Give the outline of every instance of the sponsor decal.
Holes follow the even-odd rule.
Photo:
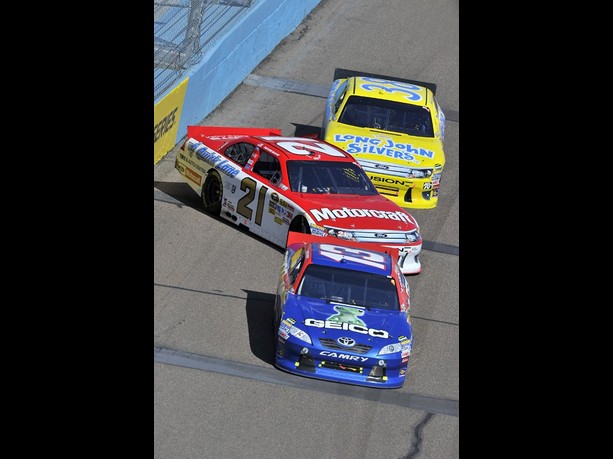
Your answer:
[[[344,207],[340,209],[331,209],[327,208],[315,209],[310,209],[310,211],[318,222],[327,219],[336,219],[353,218],[372,217],[380,219],[386,219],[405,222],[417,225],[411,216],[405,212],[399,211],[394,211],[396,212],[367,209],[351,208]]]
[[[271,200],[276,203],[279,201],[279,197],[277,193],[273,192],[270,197]]]
[[[381,156],[385,156],[419,164],[421,163],[419,157],[433,159],[435,155],[434,151],[423,148],[414,147],[412,144],[399,143],[395,143],[392,139],[383,137],[358,136],[350,134],[335,134],[333,141],[344,144],[343,149],[351,154],[373,154]]]
[[[325,230],[311,226],[311,234],[314,235],[320,236],[324,237],[329,235],[325,232]]]
[[[284,328],[285,327],[280,327],[279,332],[278,330],[278,335],[282,337],[283,339],[287,339],[289,338],[289,334],[288,329]]]
[[[277,216],[274,217],[274,222],[280,225],[284,225],[282,224],[284,223],[282,219]]]
[[[399,371],[399,376],[404,377],[406,374],[406,369],[404,368]]]
[[[366,312],[362,309],[345,306],[335,305],[334,308],[338,313],[328,317],[327,321],[333,321],[350,323],[365,326],[365,322],[358,318],[358,316],[361,316]]]
[[[384,177],[370,176],[369,174],[369,178],[374,182],[381,182],[383,183],[404,186],[411,186],[413,182],[411,181],[406,181],[397,179],[393,179]],[[380,186],[379,183],[375,183],[375,186]]]
[[[329,351],[322,351],[318,354],[321,356],[324,356],[342,359],[363,363],[369,360],[369,358],[340,353],[333,352]]]
[[[432,187],[432,182],[426,182],[424,183],[423,184],[423,189],[426,190],[430,190]]]
[[[154,106],[154,117],[153,121],[154,127],[154,165],[176,145],[179,124],[181,116],[184,98],[186,91],[188,80],[187,77]]]
[[[389,333],[385,330],[380,330],[350,323],[326,320],[326,321],[316,319],[308,318],[304,322],[305,326],[311,327],[341,330],[350,331],[375,337],[389,339]]]
[[[277,157],[279,156],[279,153],[274,150],[267,145],[262,143],[258,145],[259,148]]]
[[[438,197],[439,193],[439,192],[438,188],[434,190],[432,194],[432,197]]]
[[[191,159],[185,156],[184,154],[180,153],[179,156],[180,159],[188,164],[197,170],[204,174],[206,174],[207,172],[208,171]]]
[[[236,168],[222,156],[213,150],[207,147],[200,142],[190,139],[187,146],[188,151],[194,152],[199,159],[213,166],[221,172],[230,177],[234,177],[241,171]]]
[[[286,209],[277,204],[276,204],[271,201],[269,201],[269,211],[272,215],[273,214],[277,213],[282,216],[286,216],[291,217],[291,213]]]
[[[293,205],[287,201],[282,198],[279,200],[279,204],[292,212],[294,212],[295,209]]]
[[[154,125],[154,144],[164,135],[171,130],[177,121],[176,116],[179,108],[180,107],[176,106],[158,123]]]
[[[202,176],[198,174],[190,168],[186,168],[185,173],[185,177],[189,179],[195,183],[199,186],[201,185],[202,181]]]

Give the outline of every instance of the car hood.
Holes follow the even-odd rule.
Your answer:
[[[289,322],[295,321],[294,325],[312,336],[326,335],[328,338],[335,339],[342,336],[349,336],[358,341],[377,339],[392,343],[401,339],[411,338],[411,327],[407,320],[407,313],[400,311],[390,311],[372,308],[371,310],[338,303],[333,303],[297,295],[290,294],[287,296],[285,320]]]
[[[325,136],[325,140],[339,147],[352,155],[359,161],[364,160],[384,162],[420,167],[433,167],[437,165],[444,166],[445,158],[442,142],[437,138],[427,138],[398,133],[386,133],[382,131],[372,129],[358,128],[335,122],[331,122]]]
[[[370,196],[352,195],[343,195],[340,201],[339,195],[325,194],[304,194],[301,204],[303,208],[317,224],[349,229],[363,230],[376,228],[377,229],[395,231],[411,231],[419,228],[417,223],[413,216],[394,203],[379,194]]]

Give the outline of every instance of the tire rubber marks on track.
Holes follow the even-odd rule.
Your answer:
[[[258,381],[289,386],[309,390],[314,390],[331,394],[338,395],[338,383],[305,378],[298,378],[275,368],[264,367],[232,361],[154,346],[154,361],[171,365],[235,376]],[[343,385],[343,395],[355,398],[396,405],[403,407],[422,410],[431,413],[443,414],[457,417],[459,413],[459,400],[431,397],[359,386]]]

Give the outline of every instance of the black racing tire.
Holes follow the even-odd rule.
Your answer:
[[[310,227],[306,219],[307,218],[302,218],[301,221],[301,223],[299,231],[302,233],[307,234],[311,234],[310,229]]]
[[[202,189],[201,195],[205,211],[215,215],[219,215],[221,211],[223,192],[222,182],[219,173],[216,171],[210,171],[208,174]]]
[[[289,231],[299,232],[307,235],[311,234],[310,227],[306,219],[303,215],[299,215],[294,219],[290,225],[288,233],[286,237],[286,242],[285,246],[287,246],[287,238],[289,235]]]

